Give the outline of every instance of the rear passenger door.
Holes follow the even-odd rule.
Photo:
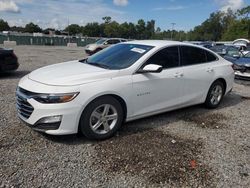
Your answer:
[[[196,47],[188,46],[180,46],[181,51],[180,55],[182,71],[184,86],[184,94],[183,99],[187,102],[187,106],[190,102],[190,104],[200,103],[203,102],[204,98],[205,97],[210,86],[213,80],[215,75],[214,68],[214,64],[217,60],[217,57],[215,56],[210,52],[204,49]]]

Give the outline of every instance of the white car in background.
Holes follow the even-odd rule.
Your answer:
[[[118,44],[105,49],[98,53],[86,59],[51,65],[34,71],[22,78],[19,83],[16,91],[18,116],[34,129],[48,134],[57,135],[72,134],[80,131],[87,137],[91,139],[105,139],[113,136],[123,123],[129,121],[164,112],[192,105],[203,103],[210,108],[216,108],[220,103],[224,95],[232,89],[234,80],[234,72],[232,68],[232,64],[215,53],[207,49],[190,44],[170,41],[134,41]]]
[[[85,47],[85,52],[89,55],[91,55],[99,51],[112,45],[127,41],[126,39],[116,38],[102,38],[97,41],[95,42],[97,43],[89,44]]]

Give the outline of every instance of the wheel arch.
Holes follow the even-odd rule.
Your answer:
[[[82,109],[81,114],[78,121],[78,132],[79,132],[81,117],[84,112],[85,111],[87,106],[94,101],[103,97],[107,97],[107,96],[115,98],[121,105],[122,109],[124,113],[123,122],[126,120],[127,116],[127,105],[124,99],[120,96],[116,94],[102,94],[104,95],[97,96],[93,98],[89,101],[88,102],[86,106]]]
[[[227,89],[227,84],[225,79],[223,78],[217,78],[211,85],[215,82],[218,81],[222,82],[222,83],[224,87],[224,90],[223,93],[224,91],[223,95],[224,95]]]

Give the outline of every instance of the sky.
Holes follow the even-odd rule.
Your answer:
[[[64,29],[69,24],[75,24],[84,25],[90,22],[103,22],[102,17],[109,16],[114,20],[120,23],[127,22],[137,23],[138,19],[144,19],[146,22],[152,19],[156,21],[156,27],[159,27],[163,30],[173,29],[172,28],[174,22],[174,29],[187,31],[200,24],[207,19],[212,12],[219,11],[226,11],[229,7],[234,11],[245,6],[250,5],[250,0],[0,0],[0,19],[8,20],[9,25],[23,26],[30,22],[37,24],[44,29],[48,27],[58,29]]]

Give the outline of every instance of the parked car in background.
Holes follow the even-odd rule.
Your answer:
[[[233,45],[217,45],[210,48],[210,50],[211,50],[222,56],[227,58],[228,57],[240,57],[241,55],[240,51],[238,50],[240,49]]]
[[[96,43],[90,44],[85,47],[85,52],[90,55],[91,55],[111,45],[116,44],[121,42],[125,42],[127,41],[126,39],[116,38],[101,38],[103,39],[99,39]]]
[[[0,72],[5,72],[12,71],[16,70],[19,66],[18,59],[13,50],[14,49],[10,49],[0,48]]]
[[[228,93],[232,89],[234,80],[234,72],[232,68],[232,64],[215,53],[205,48],[190,44],[171,41],[155,41],[148,40],[144,41],[132,41],[113,45],[102,51],[93,55],[86,59],[73,61],[49,66],[36,70],[27,75],[20,80],[16,93],[16,100],[18,115],[22,120],[29,124],[33,129],[54,135],[72,134],[80,131],[87,137],[91,139],[105,139],[113,136],[120,127],[124,121],[130,121],[152,115],[176,109],[197,104],[203,103],[209,108],[214,108],[218,107],[224,95]]]
[[[250,80],[250,52],[248,52],[248,53],[242,56],[243,57],[236,58],[232,61],[233,63],[233,67],[235,71],[235,77],[241,79],[245,79]]]

